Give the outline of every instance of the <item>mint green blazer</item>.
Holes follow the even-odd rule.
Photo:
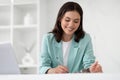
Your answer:
[[[72,41],[68,57],[67,67],[68,67],[70,73],[79,72],[83,69],[85,69],[89,68],[91,64],[93,64],[95,60],[95,56],[93,54],[93,49],[90,35],[86,33],[85,34],[84,38],[82,38],[79,42],[75,42],[74,40],[74,36],[72,39]],[[60,42],[58,43],[55,39],[54,35],[51,33],[47,33],[49,34],[44,35],[42,42],[41,50],[40,55],[40,73],[44,73],[43,74],[50,68],[53,68],[63,64],[63,59],[62,46],[62,42]]]

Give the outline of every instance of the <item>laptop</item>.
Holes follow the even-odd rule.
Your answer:
[[[10,43],[0,43],[0,74],[20,74],[20,72],[17,62],[15,55],[15,54],[12,47]]]

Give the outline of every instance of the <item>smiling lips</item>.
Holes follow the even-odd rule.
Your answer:
[[[73,31],[75,29],[71,27],[65,27],[69,30],[67,31]]]

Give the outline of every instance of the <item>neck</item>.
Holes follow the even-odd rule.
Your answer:
[[[72,35],[63,35],[62,40],[66,42],[71,40],[72,39]]]

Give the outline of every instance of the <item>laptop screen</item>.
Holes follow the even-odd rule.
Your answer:
[[[20,74],[20,72],[17,62],[15,55],[15,54],[12,47],[10,43],[4,43],[0,44],[0,74]]]

